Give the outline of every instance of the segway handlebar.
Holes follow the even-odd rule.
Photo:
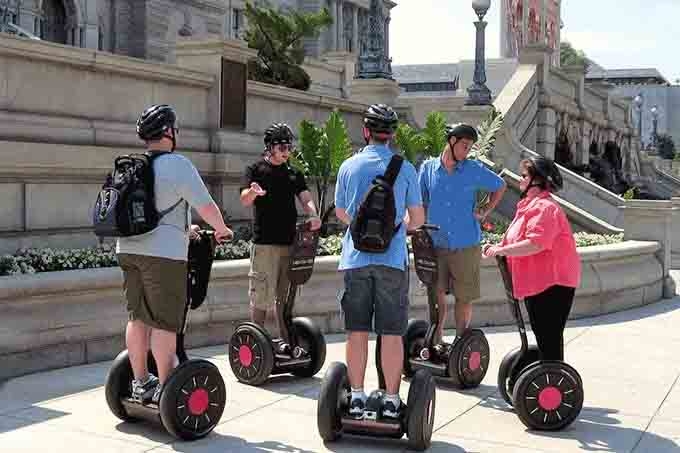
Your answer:
[[[439,225],[429,224],[424,224],[414,230],[408,230],[407,234],[411,235],[418,231],[424,231],[429,230],[433,231],[437,231],[441,230]]]

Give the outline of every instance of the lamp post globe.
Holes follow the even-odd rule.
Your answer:
[[[490,7],[491,1],[492,0],[473,0],[472,3],[472,7],[478,16],[480,20],[482,19],[487,12]]]

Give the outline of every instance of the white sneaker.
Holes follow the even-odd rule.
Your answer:
[[[141,382],[137,380],[133,379],[132,384],[132,398],[137,401],[143,404],[151,400],[158,386],[158,378],[153,375],[154,374],[149,374],[145,382]]]

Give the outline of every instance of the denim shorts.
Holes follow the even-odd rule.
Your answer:
[[[407,327],[409,302],[408,297],[408,275],[406,271],[390,267],[378,265],[370,265],[363,267],[344,271],[344,289],[341,293],[340,303],[344,314],[345,326],[346,331],[374,331],[379,335],[393,335],[404,336]]]

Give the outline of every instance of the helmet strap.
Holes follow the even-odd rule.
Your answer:
[[[448,143],[450,151],[451,157],[454,163],[454,168],[460,161],[456,158],[454,150],[455,141],[453,146],[451,143],[449,138]],[[458,137],[454,137],[452,138],[456,138],[456,142],[458,141]]]

